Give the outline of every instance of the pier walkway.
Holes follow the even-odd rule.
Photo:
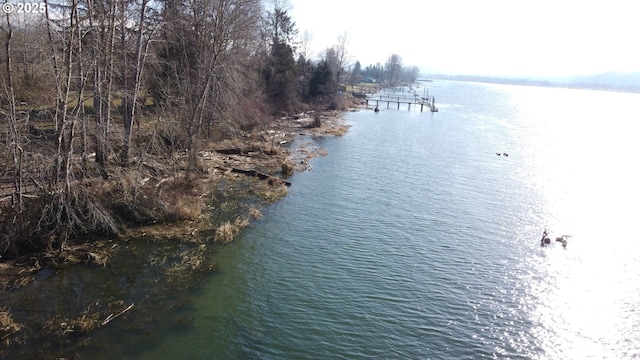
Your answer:
[[[366,106],[373,105],[375,101],[375,108],[380,108],[380,103],[386,103],[386,108],[389,109],[392,104],[396,105],[399,111],[401,105],[407,105],[407,109],[410,110],[412,105],[416,106],[420,106],[420,111],[422,112],[426,106],[431,112],[436,112],[439,110],[435,106],[435,101],[428,98],[413,97],[406,97],[383,95],[374,95],[376,96],[366,97]]]

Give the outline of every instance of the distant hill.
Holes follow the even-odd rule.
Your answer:
[[[425,77],[435,79],[445,79],[465,81],[508,84],[536,86],[563,87],[595,89],[631,92],[640,92],[640,72],[629,73],[619,72],[606,72],[601,74],[584,76],[574,76],[565,78],[547,79],[536,78],[496,77],[488,76],[466,75],[430,74]]]
[[[640,72],[629,73],[619,72],[604,72],[606,73],[588,76],[579,76],[571,77],[559,82],[568,84],[571,86],[579,87],[600,88],[616,90],[623,90],[640,92]]]

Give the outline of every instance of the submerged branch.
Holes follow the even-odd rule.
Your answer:
[[[133,303],[118,313],[114,315],[115,314],[110,314],[101,324],[101,326],[104,326],[116,318],[122,315],[131,309],[134,305],[134,303]]]

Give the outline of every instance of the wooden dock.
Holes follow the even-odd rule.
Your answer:
[[[375,108],[380,108],[380,104],[386,102],[386,108],[389,109],[392,104],[396,105],[397,109],[400,110],[401,105],[407,105],[407,109],[410,110],[412,105],[416,106],[420,106],[420,112],[424,111],[425,107],[432,112],[436,112],[439,110],[435,106],[435,101],[433,98],[407,97],[394,96],[382,95],[376,95],[378,96],[366,97],[366,105],[369,106],[375,102]]]

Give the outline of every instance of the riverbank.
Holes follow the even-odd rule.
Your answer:
[[[324,150],[314,145],[314,138],[330,136],[342,136],[349,130],[341,115],[346,111],[351,111],[356,108],[348,108],[343,111],[326,111],[319,114],[320,126],[313,126],[316,113],[308,112],[274,120],[267,129],[247,134],[240,140],[222,142],[216,148],[202,153],[203,164],[208,174],[200,178],[197,185],[200,190],[191,195],[185,202],[192,203],[200,203],[199,217],[161,225],[156,224],[129,229],[126,238],[149,237],[164,239],[182,238],[196,240],[202,232],[211,231],[215,232],[214,240],[219,243],[224,243],[232,240],[240,229],[247,225],[249,220],[260,216],[258,202],[267,205],[287,195],[287,180],[294,172],[311,171],[310,159],[327,154]],[[246,214],[226,214],[227,221],[221,224],[212,223],[210,215],[216,204],[203,202],[199,199],[211,197],[214,191],[224,197],[233,192],[242,192],[245,196],[252,195],[256,198],[255,207],[249,209]],[[263,180],[254,173],[268,175]],[[235,222],[242,226],[229,226]],[[225,206],[223,200],[220,206]],[[228,236],[231,231],[234,236]]]
[[[275,120],[262,129],[247,133],[238,139],[223,141],[199,154],[201,173],[189,180],[188,186],[177,187],[173,180],[162,176],[142,180],[141,194],[150,194],[146,189],[153,189],[165,199],[171,199],[181,215],[174,221],[127,227],[118,237],[95,238],[68,243],[62,250],[38,253],[0,262],[0,295],[17,291],[30,292],[27,288],[41,286],[41,282],[76,264],[82,264],[107,268],[111,266],[110,259],[114,253],[141,242],[154,242],[159,244],[180,243],[177,248],[183,249],[174,262],[165,260],[176,256],[174,246],[160,246],[148,259],[155,267],[164,269],[163,276],[170,276],[172,284],[181,283],[180,288],[190,288],[202,275],[218,270],[217,265],[209,263],[206,256],[216,246],[233,240],[243,228],[259,217],[263,207],[287,195],[287,180],[294,172],[311,170],[309,160],[326,153],[313,142],[316,137],[342,136],[348,128],[341,116],[342,111],[325,111],[321,113],[309,112]],[[0,309],[0,336],[8,350],[12,345],[26,346],[32,333],[43,330],[51,343],[68,343],[70,334],[86,334],[109,323],[113,314],[129,311],[132,306],[123,299],[115,306],[106,299],[92,301],[93,305],[71,314],[58,314],[44,322],[25,324],[21,316],[14,316],[16,307],[25,305],[6,301]],[[155,164],[149,161],[146,166],[162,169],[162,164]],[[267,176],[252,176],[252,174],[262,174]],[[95,271],[85,268],[80,271]]]
[[[299,142],[292,146],[298,139],[328,136],[340,136],[348,131],[339,111],[326,111],[318,114],[320,121],[319,126],[312,125],[316,116],[313,111],[284,118],[274,119],[265,129],[253,131],[236,139],[222,141],[211,148],[200,152],[202,173],[190,180],[188,191],[181,191],[173,206],[183,208],[173,210],[180,214],[174,221],[168,221],[162,224],[154,223],[135,227],[127,226],[118,238],[123,239],[145,236],[153,236],[163,238],[194,238],[201,232],[214,229],[208,215],[216,203],[207,203],[214,192],[223,194],[230,191],[235,191],[237,186],[246,186],[246,191],[255,195],[266,203],[276,201],[287,193],[285,180],[295,172],[309,170],[308,160],[323,153],[320,149],[314,148],[307,143]],[[92,238],[90,242],[79,240],[66,246],[64,250],[43,254],[34,253],[11,261],[0,261],[0,291],[5,291],[28,284],[32,279],[34,273],[44,266],[84,262],[103,264],[109,255],[98,249],[96,238]],[[153,183],[154,188],[161,189],[169,181],[168,177],[159,177],[155,179],[142,179],[143,183]],[[238,170],[256,171],[263,174],[271,174],[268,180],[252,179]],[[158,172],[167,173],[162,164],[154,164],[150,161],[144,166],[153,167]],[[218,236],[217,241],[228,242],[229,236]],[[252,210],[252,216],[257,217],[257,213]]]

